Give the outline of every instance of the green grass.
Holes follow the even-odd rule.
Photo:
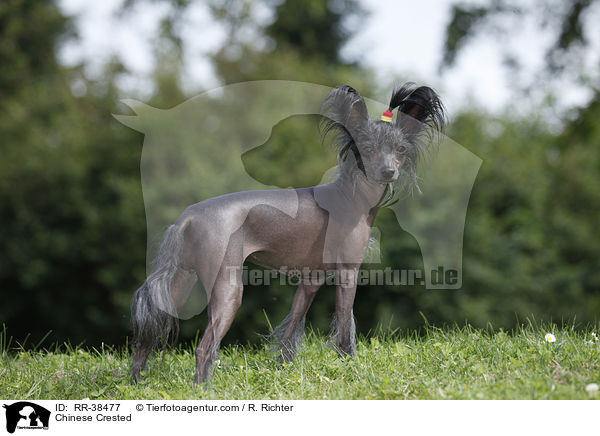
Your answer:
[[[337,399],[587,399],[595,396],[585,391],[586,385],[600,382],[600,342],[595,342],[591,330],[579,331],[572,328],[553,329],[557,342],[547,343],[543,336],[553,328],[526,328],[508,334],[502,331],[478,330],[469,327],[440,329],[430,327],[422,337],[413,333],[378,335],[359,339],[355,358],[339,358],[320,335],[309,333],[305,346],[294,363],[279,366],[264,346],[250,347],[232,346],[222,349],[209,389],[205,390],[193,384],[194,359],[191,347],[181,347],[158,353],[152,358],[144,379],[137,385],[131,384],[128,377],[130,354],[124,350],[106,348],[99,350],[65,346],[34,352],[14,349],[4,341],[0,353],[0,398],[9,399]]]

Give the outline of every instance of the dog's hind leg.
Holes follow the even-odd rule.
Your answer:
[[[132,381],[136,382],[140,380],[141,374],[140,376],[141,371],[145,369],[146,363],[149,355],[152,350],[150,346],[137,345],[136,347],[132,365]]]
[[[317,292],[321,285],[305,284],[300,284],[296,292],[290,313],[286,317],[282,323],[273,331],[271,337],[278,341],[275,346],[275,351],[282,351],[278,358],[280,362],[292,361],[300,347],[304,332],[305,321],[307,312]]]
[[[243,287],[241,280],[231,283],[228,278],[220,278],[217,281],[212,291],[208,307],[208,324],[201,340],[196,350],[196,370],[195,381],[198,383],[205,383],[209,378],[211,369],[219,348],[222,339],[229,329],[236,313],[241,304],[242,299]]]
[[[195,382],[202,383],[208,381],[213,363],[215,359],[222,339],[230,328],[236,313],[241,304],[243,291],[242,273],[243,257],[243,231],[240,230],[231,234],[226,252],[215,282],[208,295],[208,306],[207,310],[208,322],[206,329],[196,351],[196,367]]]

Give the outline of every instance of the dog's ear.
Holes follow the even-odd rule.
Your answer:
[[[412,135],[417,134],[428,128],[441,132],[445,124],[445,109],[438,95],[434,90],[427,86],[415,87],[411,83],[394,90],[390,103],[390,108],[398,107],[399,113],[395,124],[407,133]]]
[[[349,135],[349,139],[355,142],[360,141],[360,137],[364,134],[365,128],[368,122],[368,111],[363,98],[355,89],[347,85],[343,85],[331,91],[325,99],[321,107],[321,114],[325,117],[320,124],[323,136],[333,129],[342,136]]]

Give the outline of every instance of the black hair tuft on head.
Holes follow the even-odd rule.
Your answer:
[[[389,109],[393,110],[399,107],[403,102],[417,87],[415,83],[411,82],[407,82],[401,86],[394,88],[391,98],[390,97]]]
[[[415,119],[423,124],[420,128],[415,130],[421,131],[427,127],[438,132],[442,132],[446,123],[446,112],[443,104],[439,96],[432,88],[425,86],[418,87],[413,83],[409,82],[394,90],[391,97],[389,106],[390,110],[397,108],[401,112]],[[398,116],[397,124],[401,123],[402,117]],[[412,126],[414,131],[416,126]]]

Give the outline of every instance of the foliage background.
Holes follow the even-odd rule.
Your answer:
[[[598,64],[590,71],[579,62],[589,49],[585,17],[598,1],[576,0],[542,7],[534,0],[521,4],[503,1],[454,4],[446,32],[445,48],[439,69],[449,68],[463,48],[484,32],[492,32],[499,40],[525,17],[540,13],[557,30],[536,83],[515,82],[515,102],[498,115],[479,107],[453,114],[448,136],[484,159],[470,201],[465,230],[462,291],[428,291],[419,286],[360,288],[355,306],[359,332],[367,333],[379,325],[392,328],[421,327],[424,317],[433,325],[468,322],[476,326],[514,327],[529,316],[541,321],[575,320],[580,325],[597,321],[600,305],[600,215],[600,104]],[[125,69],[117,57],[105,62],[102,78],[88,76],[84,63],[70,68],[57,61],[60,46],[75,37],[73,19],[65,16],[55,1],[6,0],[0,6],[0,287],[2,294],[0,320],[20,342],[30,335],[34,343],[51,331],[48,341],[123,344],[129,335],[129,302],[145,275],[146,230],[139,169],[143,136],[119,124],[110,114],[125,111],[118,99],[133,96],[118,86]],[[208,56],[222,84],[261,79],[301,80],[330,86],[349,83],[365,95],[385,97],[395,82],[410,79],[399,74],[387,83],[375,83],[373,71],[356,62],[344,61],[339,52],[354,30],[349,24],[366,14],[355,1],[286,0],[268,3],[275,20],[265,27],[253,22],[252,1],[210,2],[212,14],[227,30],[228,41]],[[243,156],[248,171],[261,182],[285,187],[313,185],[329,165],[322,158],[315,118],[284,123],[266,147]],[[195,94],[185,91],[182,83],[183,41],[177,31],[190,0],[164,0],[168,7],[155,43],[155,68],[149,105],[165,108],[174,106]],[[294,290],[277,286],[247,288],[242,306],[226,341],[257,342],[258,335],[283,318],[291,303]],[[400,268],[422,268],[420,250],[413,237],[399,228],[390,210],[377,216],[385,262]],[[591,94],[589,102],[566,111],[555,109],[561,81],[577,83]],[[310,311],[309,322],[318,329],[327,330],[334,303],[332,289],[322,289]],[[182,340],[191,340],[206,320],[203,315],[183,323]],[[269,44],[257,44],[246,37],[249,29]],[[123,15],[136,3],[150,0],[125,0]],[[507,52],[507,66],[512,71],[519,68]],[[544,96],[533,100],[532,90]],[[276,171],[272,168],[289,168],[295,171]],[[278,165],[263,165],[267,159]]]

